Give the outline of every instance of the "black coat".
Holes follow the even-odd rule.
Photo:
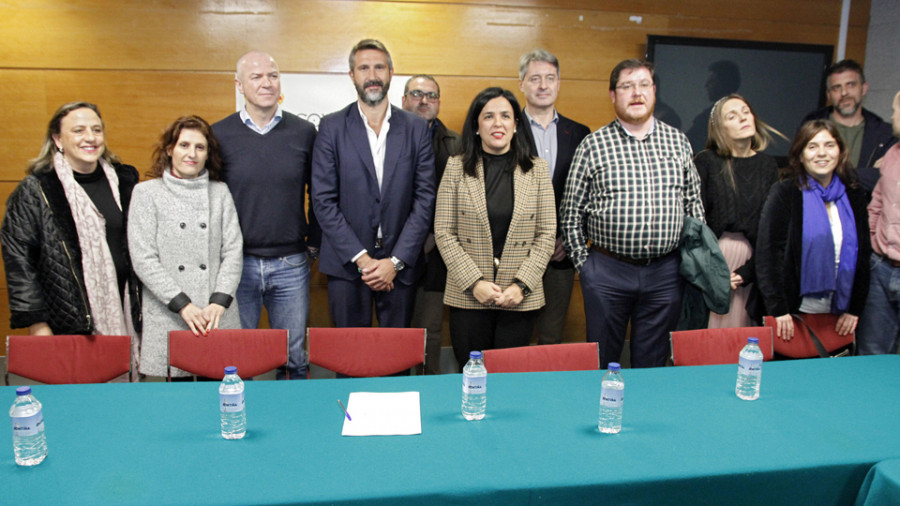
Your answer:
[[[7,201],[7,208],[0,232],[0,241],[7,280],[12,328],[22,328],[46,321],[55,334],[92,334],[94,329],[90,305],[84,286],[80,247],[73,217],[62,185],[54,171],[50,169],[29,175],[18,185]],[[138,173],[133,166],[116,164],[115,168],[119,181],[119,192],[123,215],[127,219],[132,190],[139,180]],[[130,258],[126,250],[123,258],[128,259],[131,312],[136,331],[140,329],[140,284],[130,265]]]
[[[779,316],[798,312],[802,299],[800,293],[803,217],[803,200],[801,191],[794,181],[782,181],[772,186],[761,215],[755,254],[756,258],[757,283],[764,300],[766,315]],[[866,205],[868,200],[863,190],[848,187],[846,191],[855,219],[858,244],[857,264],[848,312],[859,317],[864,307],[869,287],[871,246]]]
[[[439,187],[449,157],[457,155],[461,149],[461,142],[459,134],[447,128],[439,119],[435,118],[434,122],[433,143],[435,158],[435,188]],[[422,280],[424,289],[430,291],[443,292],[446,284],[447,269],[439,252],[433,241],[426,241],[426,245],[431,242],[433,247],[426,255],[426,262]],[[431,234],[434,230],[432,222]]]

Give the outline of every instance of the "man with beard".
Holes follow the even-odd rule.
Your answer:
[[[683,285],[679,272],[680,260],[677,247],[686,214],[702,220],[704,216],[700,195],[700,180],[692,159],[692,152],[685,134],[653,117],[655,91],[652,63],[631,59],[619,63],[611,73],[609,91],[617,119],[584,138],[576,151],[567,180],[560,217],[565,248],[579,273],[584,301],[588,341],[599,342],[600,368],[620,359],[629,319],[631,323],[631,366],[636,367],[664,366],[668,356],[668,333],[675,328],[680,314]]]
[[[373,307],[380,327],[408,327],[411,322],[417,275],[423,245],[432,223],[435,197],[434,157],[428,125],[422,118],[390,105],[387,96],[393,72],[392,60],[385,46],[377,40],[365,39],[356,44],[349,55],[350,75],[358,94],[358,100],[347,107],[322,119],[313,152],[312,203],[323,233],[319,270],[328,276],[329,309],[337,327],[371,327]]]
[[[444,262],[435,244],[432,227],[425,243],[424,250],[425,271],[417,288],[412,326],[427,329],[425,374],[440,374],[440,361],[442,336],[441,331],[444,314],[444,306],[443,301],[447,272]],[[460,138],[459,134],[447,128],[438,117],[440,106],[440,88],[436,80],[430,75],[420,74],[412,77],[406,82],[402,103],[403,109],[416,114],[427,121],[430,129],[435,158],[435,185],[439,186],[448,158],[456,154],[460,149]]]
[[[802,123],[816,119],[829,119],[834,122],[850,153],[850,160],[859,173],[860,183],[868,192],[872,191],[880,176],[881,160],[888,150],[897,140],[892,136],[892,126],[877,115],[861,106],[868,89],[862,67],[855,60],[845,59],[830,66],[826,71],[825,89],[831,105],[808,114]]]

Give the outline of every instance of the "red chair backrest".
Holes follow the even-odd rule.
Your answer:
[[[98,383],[107,382],[130,371],[131,363],[131,337],[126,335],[8,335],[7,340],[7,361],[8,373],[49,384]]]
[[[243,379],[259,375],[286,364],[288,359],[288,331],[283,329],[219,329],[211,331],[207,336],[194,336],[192,332],[183,330],[169,332],[168,362],[170,366],[179,368],[192,374],[212,378],[223,378],[225,366],[235,365],[238,369],[238,373]]]
[[[309,362],[340,374],[356,377],[376,377],[397,373],[425,362],[425,329],[417,328],[392,328],[365,327],[361,328],[308,328]]]
[[[504,372],[532,372],[557,371],[599,370],[598,344],[594,342],[586,343],[570,343],[551,345],[542,345],[486,350],[483,353],[487,370],[491,373]]]
[[[772,330],[768,327],[738,327],[736,328],[701,329],[696,330],[674,331],[670,333],[673,364],[677,366],[694,365],[738,364],[740,351],[747,343],[748,337],[757,337],[765,360],[772,360],[774,348]]]

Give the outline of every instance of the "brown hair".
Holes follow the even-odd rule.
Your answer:
[[[751,141],[751,149],[755,151],[763,151],[773,140],[773,134],[777,135],[788,141],[790,140],[780,132],[764,122],[758,117],[749,102],[741,95],[732,93],[716,101],[711,110],[708,122],[708,139],[706,145],[706,149],[713,151],[727,161],[722,169],[733,189],[735,185],[732,163],[732,158],[734,157],[735,143],[725,132],[721,116],[722,106],[731,99],[741,100],[749,109],[754,119],[755,133]]]
[[[205,167],[208,171],[211,180],[220,181],[223,163],[220,152],[219,144],[211,129],[210,125],[203,119],[198,116],[192,115],[178,118],[163,132],[153,151],[151,169],[145,174],[149,177],[154,178],[161,177],[163,173],[171,168],[172,160],[169,152],[176,146],[182,130],[197,130],[206,138],[208,153]]]
[[[834,172],[845,186],[854,188],[858,187],[855,170],[849,160],[849,152],[836,127],[830,120],[818,119],[807,122],[801,126],[789,151],[789,163],[782,177],[793,180],[801,190],[808,188],[808,176],[802,161],[803,151],[811,140],[821,131],[827,131],[835,140],[838,146],[840,155]]]

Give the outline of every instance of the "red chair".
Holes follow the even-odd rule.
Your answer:
[[[237,366],[240,377],[247,378],[256,376],[287,364],[288,360],[288,331],[283,329],[219,329],[211,331],[207,336],[194,336],[190,330],[169,331],[167,376],[171,381],[171,367],[175,367],[195,375],[219,379],[224,378],[224,367],[231,365]]]
[[[97,383],[110,381],[131,372],[131,337],[126,335],[8,335],[6,345],[7,370],[5,381],[9,385],[9,375],[13,374],[32,380],[48,384]]]
[[[487,370],[491,373],[560,371],[599,370],[598,344],[594,342],[586,343],[572,343],[549,345],[541,345],[485,350],[483,353]]]
[[[748,337],[757,337],[765,360],[771,360],[774,352],[774,345],[772,329],[768,327],[737,327],[735,328],[701,329],[697,330],[674,331],[670,333],[670,338],[673,364],[677,366],[694,365],[738,364],[740,350],[747,344]]]
[[[340,374],[355,377],[373,377],[390,375],[401,372],[424,362],[426,330],[421,328],[390,328],[365,327],[361,328],[309,328],[307,332],[309,359],[311,363]]]

